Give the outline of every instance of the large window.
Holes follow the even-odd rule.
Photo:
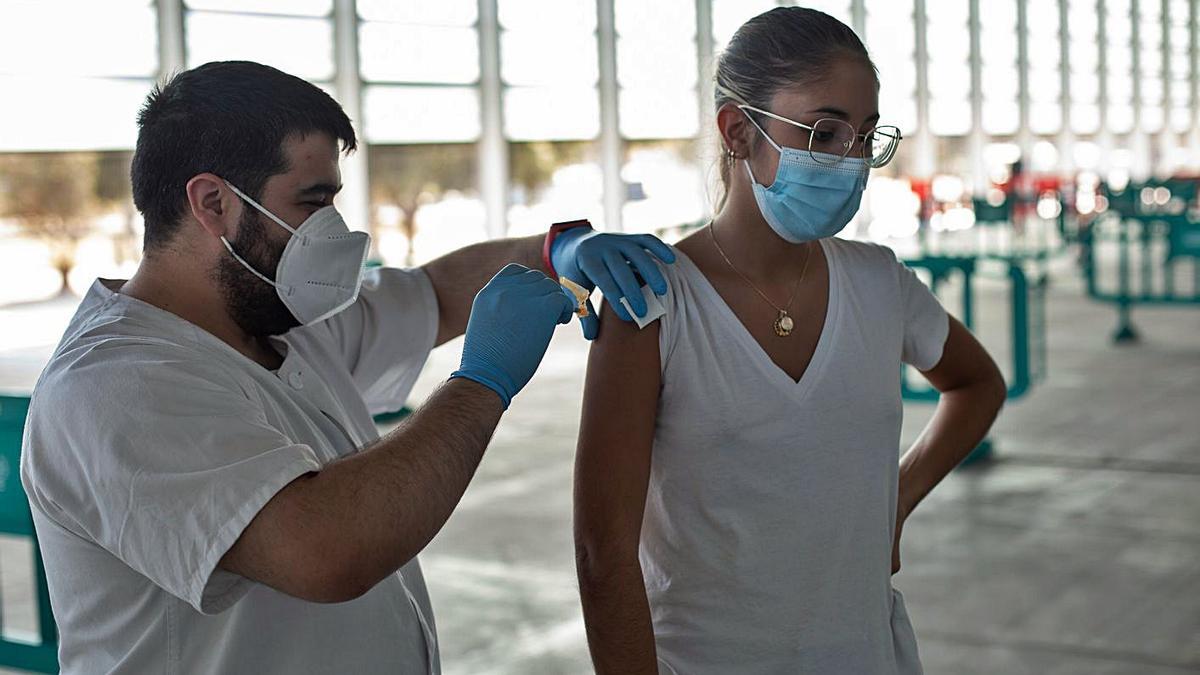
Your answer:
[[[971,130],[972,110],[970,102],[971,82],[970,58],[971,54],[968,3],[958,0],[926,0],[929,96],[929,126],[934,134],[944,136],[959,136],[967,134]]]
[[[1150,133],[1156,133],[1163,129],[1165,115],[1163,103],[1164,96],[1163,55],[1162,5],[1160,0],[1151,0],[1138,3],[1138,50],[1139,60],[1137,77],[1140,83],[1140,129]]]
[[[1170,59],[1170,126],[1173,131],[1184,132],[1191,128],[1195,120],[1195,111],[1190,110],[1191,92],[1189,77],[1194,66],[1191,61],[1190,44],[1191,36],[1189,28],[1195,28],[1192,24],[1199,19],[1190,9],[1188,0],[1169,0],[1169,32],[1168,36]],[[1196,2],[1191,2],[1191,9],[1196,8]]]
[[[1068,0],[1069,80],[1071,104],[1070,116],[1072,132],[1079,134],[1095,134],[1100,128],[1100,111],[1099,100],[1100,86],[1099,65],[1100,43],[1096,0]]]
[[[1106,57],[1107,123],[1108,130],[1117,134],[1124,134],[1132,131],[1134,122],[1133,105],[1133,77],[1132,40],[1130,0],[1105,0],[1106,14],[1103,45]]]
[[[710,93],[697,19],[709,12],[715,59],[744,21],[780,5],[801,5],[826,12],[859,30],[879,71],[881,122],[897,125],[908,140],[884,175],[901,176],[917,162],[940,173],[970,175],[1001,147],[1008,153],[1021,138],[1019,103],[1028,99],[1028,132],[1048,142],[1068,118],[1081,164],[1129,165],[1132,131],[1160,136],[1152,148],[1177,165],[1190,159],[1182,136],[1197,125],[1193,88],[1196,0],[1024,0],[1027,92],[1019,92],[1017,0],[977,1],[979,34],[972,39],[967,0],[924,0],[928,129],[918,130],[915,0],[612,0],[615,54],[600,55],[598,0],[496,0],[497,42],[478,31],[493,20],[477,0],[356,0],[353,30],[336,30],[335,0],[181,0],[182,21],[160,23],[154,0],[8,0],[0,30],[0,86],[7,93],[0,153],[80,152],[122,158],[135,144],[137,111],[164,70],[227,59],[258,60],[305,78],[345,101],[361,132],[369,183],[367,204],[361,190],[348,190],[339,203],[369,210],[369,220],[385,259],[418,262],[504,229],[485,226],[489,214],[503,213],[508,234],[538,233],[555,220],[585,217],[604,228],[605,184],[616,190],[623,229],[646,232],[700,219],[708,212],[718,166],[716,134],[700,104]],[[615,62],[616,138],[602,138],[601,69]],[[357,41],[357,78],[336,69],[350,60],[338,37]],[[972,109],[971,65],[975,56],[981,68],[980,111]],[[1062,111],[1063,36],[1068,57],[1069,111]],[[480,158],[481,148],[500,140],[507,157]],[[361,160],[351,160],[347,183],[360,181]],[[912,143],[919,130],[932,133],[929,145]],[[972,129],[973,112],[981,112],[980,129]],[[508,184],[491,180],[506,172]]]
[[[710,82],[698,83],[695,0],[665,0],[651,3],[640,0],[618,0],[615,5],[620,134],[626,141],[621,173],[623,186],[622,228],[627,231],[649,232],[700,219],[705,211],[702,177],[697,164],[701,157],[715,157],[715,149],[697,147],[696,136],[713,137],[710,129],[701,134],[698,86],[712,87]]]
[[[1030,105],[1028,123],[1031,131],[1035,134],[1047,135],[1056,133],[1061,129],[1062,117],[1061,48],[1059,10],[1056,2],[1035,2],[1027,2],[1027,39],[1029,99]],[[993,85],[993,81],[986,78],[985,92]]]
[[[883,123],[897,125],[904,136],[913,136],[917,125],[916,87],[916,69],[912,66],[915,55],[915,34],[911,27],[913,23],[913,0],[867,0],[866,5],[866,46],[879,71],[880,85],[880,112]]]
[[[505,133],[511,140],[575,140],[594,139],[599,134],[598,57],[596,33],[596,8],[593,0],[499,0],[501,59],[501,77],[506,87],[504,98]]]
[[[777,6],[773,0],[712,0],[712,23],[714,43],[714,51],[718,54],[727,44],[740,26],[748,20]]]
[[[4,20],[0,22],[0,91],[4,91],[4,128],[0,135],[0,151],[120,149],[133,147],[136,137],[136,114],[159,71],[156,11],[148,0],[116,0],[104,3],[81,3],[64,0],[31,0],[6,3]],[[97,26],[122,26],[119,38],[110,30],[96,30]]]
[[[543,231],[548,223],[566,219],[588,218],[600,228],[604,225],[602,202],[603,182],[595,141],[600,130],[598,79],[597,11],[594,0],[499,0],[501,78],[504,86],[503,103],[505,137],[509,138],[510,172],[512,180],[508,218],[510,234],[521,234]]]
[[[333,0],[300,0],[296,2],[282,3],[265,0],[184,0],[187,8],[185,29],[188,67],[194,67],[210,61],[229,60],[250,60],[273,66],[291,74],[316,82],[330,82],[334,77],[333,28],[330,16]]]
[[[695,13],[695,0],[658,0],[654,2],[639,0],[616,0],[615,19],[617,35],[617,76],[620,89],[620,132],[623,137],[633,139],[691,138],[699,132],[699,117],[697,83],[698,78]]]
[[[853,27],[851,3],[850,0],[795,0],[790,4],[799,5],[818,10],[830,15],[848,26]]]
[[[982,90],[982,116],[983,130],[990,135],[1015,134],[1019,124],[1018,92],[1019,86],[1018,61],[1017,9],[1015,2],[980,2],[980,44],[981,76],[986,85]]]
[[[398,3],[385,0],[359,0],[359,58],[366,140],[369,145],[368,171],[370,207],[380,255],[390,263],[418,264],[486,237],[485,212],[478,186],[478,156],[476,143],[481,133],[479,90],[480,64],[475,0],[445,0],[435,3]]]
[[[141,225],[130,198],[129,151],[136,142],[136,116],[159,71],[156,9],[148,0],[116,0],[105,3],[40,0],[6,3],[0,27],[0,87],[4,100],[0,130],[0,232],[3,242],[3,263],[0,267],[0,304],[47,297],[67,288],[80,292],[97,276],[115,277],[129,274],[139,251]],[[120,26],[118,38],[113,31],[110,26]]]

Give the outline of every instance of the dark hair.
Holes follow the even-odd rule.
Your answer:
[[[739,28],[717,60],[715,72],[715,105],[718,110],[727,103],[746,104],[768,110],[772,99],[780,89],[799,84],[819,83],[828,76],[828,69],[833,63],[846,58],[859,60],[877,73],[864,45],[852,29],[833,17],[814,9],[792,6],[774,8],[750,19]],[[729,162],[722,159],[720,163],[721,180],[727,191],[729,183]]]
[[[243,61],[212,62],[177,74],[153,88],[138,116],[139,133],[131,167],[132,198],[145,220],[144,248],[149,251],[172,240],[186,208],[185,184],[198,173],[214,172],[257,200],[268,177],[289,170],[282,146],[289,136],[323,132],[340,141],[346,153],[356,148],[356,137],[349,119],[336,101],[315,85],[266,65]]]

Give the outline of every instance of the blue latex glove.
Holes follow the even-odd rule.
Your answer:
[[[466,332],[460,368],[450,376],[467,378],[489,387],[499,395],[506,409],[515,395],[527,384],[541,362],[557,324],[568,324],[576,306],[573,296],[544,274],[517,264],[508,264],[475,296]]]
[[[619,301],[624,296],[638,317],[646,316],[647,308],[634,270],[657,295],[666,295],[667,284],[654,259],[670,264],[675,262],[676,256],[671,248],[654,236],[600,233],[588,227],[576,227],[563,232],[554,239],[551,249],[551,260],[557,272],[591,291],[598,286],[619,318],[626,321],[633,320]],[[598,316],[588,300],[589,315],[581,320],[584,336],[588,340],[595,339],[599,329]]]

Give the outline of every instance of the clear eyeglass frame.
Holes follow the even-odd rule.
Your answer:
[[[863,160],[872,168],[880,168],[887,165],[894,157],[902,137],[900,130],[892,125],[880,125],[865,133],[859,133],[851,124],[836,118],[822,118],[810,126],[753,106],[743,104],[737,107],[745,111],[752,111],[808,131],[809,135],[808,151],[813,160],[821,164],[831,166],[840,163],[858,144]]]

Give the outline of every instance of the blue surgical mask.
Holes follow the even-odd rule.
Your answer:
[[[797,244],[833,236],[844,228],[858,211],[870,168],[863,158],[848,156],[840,159],[836,156],[802,149],[778,146],[751,117],[754,125],[781,155],[774,181],[768,188],[756,182],[748,161],[742,160],[750,179],[756,201],[765,220],[778,236],[791,243]],[[819,156],[825,163],[818,161],[813,155]]]

